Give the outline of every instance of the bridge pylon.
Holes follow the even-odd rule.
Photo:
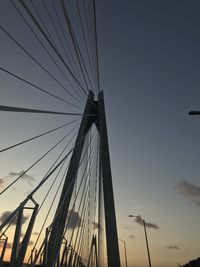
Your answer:
[[[72,196],[76,178],[80,162],[86,135],[94,123],[98,130],[100,138],[100,161],[99,165],[101,166],[102,180],[103,194],[105,218],[106,238],[107,257],[108,261],[108,267],[120,267],[120,262],[118,240],[117,228],[115,210],[114,201],[112,180],[109,151],[107,131],[105,111],[103,90],[99,93],[97,102],[94,99],[94,95],[92,91],[90,91],[88,97],[79,130],[75,144],[75,148],[73,152],[67,174],[66,175],[64,184],[56,212],[52,223],[51,230],[48,241],[47,252],[47,261],[45,265],[47,267],[55,267],[61,246],[65,229],[66,222],[69,211],[69,207]]]
[[[87,100],[81,122],[76,139],[72,154],[67,171],[64,177],[64,182],[56,210],[51,225],[47,227],[44,239],[39,249],[33,248],[28,266],[33,267],[37,266],[46,267],[78,267],[76,266],[86,267],[86,260],[89,267],[104,267],[100,259],[100,243],[101,227],[105,228],[105,236],[107,255],[107,267],[120,267],[120,263],[117,228],[114,200],[110,159],[106,121],[103,91],[99,92],[97,100],[94,100],[94,93],[90,90]],[[99,225],[97,237],[93,235],[91,242],[91,248],[87,259],[80,257],[83,255],[72,246],[72,242],[65,238],[66,229],[67,229],[66,223],[69,219],[70,210],[78,175],[79,168],[82,162],[84,145],[87,137],[93,126],[95,126],[99,135],[98,160],[97,159],[99,174],[99,180],[97,183],[99,186],[99,202],[98,206],[99,210],[103,207],[104,219],[103,224],[101,220],[100,211],[97,225]],[[26,198],[5,220],[0,226],[0,232],[7,228],[0,236],[0,240],[3,244],[0,256],[0,266],[19,267],[24,267],[25,259],[34,225],[39,209],[39,204],[33,198],[34,193],[40,188],[51,175],[64,161],[67,157],[68,153],[42,180],[39,184]],[[15,227],[15,231],[11,251],[11,258],[9,263],[5,263],[4,259],[8,238],[6,234],[7,229],[14,223]],[[22,226],[23,212],[27,209],[32,212],[25,232],[22,240]],[[88,192],[83,186],[83,191],[85,190],[87,196]],[[81,196],[80,203],[84,202]],[[81,219],[84,212],[85,207],[82,212]],[[78,228],[82,228],[81,223]]]

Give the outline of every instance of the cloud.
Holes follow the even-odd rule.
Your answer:
[[[7,243],[6,246],[7,249],[11,249],[12,248],[12,244],[11,243]],[[4,243],[2,242],[0,242],[0,248],[3,248]]]
[[[31,246],[35,243],[31,240],[30,240],[28,245]]]
[[[73,229],[80,226],[81,225],[81,221],[82,221],[79,215],[79,213],[73,210],[70,210],[68,213],[68,229]]]
[[[145,221],[145,226],[148,228],[159,229],[159,226],[154,223],[149,222]],[[138,215],[135,219],[136,223],[137,223],[143,226],[144,225],[140,215]]]
[[[176,187],[177,192],[181,194],[184,197],[189,200],[190,200],[191,203],[197,206],[200,206],[200,187],[196,185],[192,184],[185,180],[183,180],[177,184]]]
[[[27,172],[26,174],[24,170],[23,170],[19,172],[12,172],[14,171],[9,172],[9,175],[5,177],[1,178],[0,179],[0,189],[4,186],[5,182],[5,180],[6,178],[18,176],[18,177],[21,176],[21,179],[26,181],[30,186],[34,186],[32,184],[33,181],[35,181],[35,179],[33,175],[28,175]],[[14,187],[11,189],[16,190]]]
[[[35,181],[35,177],[34,179],[33,175],[28,175],[27,172],[26,174],[24,170],[23,170],[19,172],[9,172],[9,176],[13,177],[16,176],[22,176],[21,179],[27,181],[27,183],[31,186],[32,186],[32,182]]]
[[[4,182],[5,184],[4,178],[0,178],[0,187],[1,189],[4,185]]]
[[[92,224],[95,230],[96,229],[102,229],[102,227],[99,223],[95,222],[92,222]]]
[[[13,244],[11,243],[7,243],[6,245],[6,249],[11,249]],[[28,245],[31,246],[35,243],[31,240],[30,240]],[[2,242],[0,242],[0,248],[3,248],[4,243]]]
[[[2,213],[0,217],[0,221],[3,222],[9,217],[12,212],[10,211],[6,211]],[[23,214],[22,220],[22,224],[24,224],[27,220],[29,217],[24,215]],[[12,225],[16,225],[17,221],[17,215],[16,218],[13,220]]]
[[[129,235],[130,240],[131,239],[134,239],[136,237],[133,235]]]
[[[11,249],[12,248],[12,244],[11,243],[7,243],[6,247],[7,249]]]
[[[31,234],[36,235],[40,234],[38,233],[40,232],[34,232]]]
[[[171,245],[166,247],[169,249],[172,250],[179,250],[179,247],[178,247],[174,245]]]

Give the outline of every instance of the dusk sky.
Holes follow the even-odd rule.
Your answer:
[[[189,110],[200,110],[200,32],[200,1],[194,0],[96,0],[100,81],[100,88],[104,91],[110,152],[119,238],[126,241],[128,262],[129,267],[146,267],[148,262],[143,228],[133,218],[129,218],[129,214],[140,215],[148,222],[152,223],[154,227],[147,227],[152,266],[157,267],[176,267],[200,256],[199,251],[200,237],[199,233],[200,217],[200,116],[188,116]],[[1,149],[20,141],[59,126],[74,119],[55,115],[37,115],[17,114],[0,112],[1,129],[0,133]],[[0,105],[52,110],[67,112],[80,112],[78,108],[72,107],[34,90],[0,70]],[[66,94],[29,58],[0,29],[0,66],[62,97]],[[26,168],[63,136],[65,129],[39,141],[35,141],[15,149],[1,153],[0,188],[4,188],[15,175],[10,173],[19,173]],[[63,82],[65,81],[58,73],[14,8],[10,1],[0,0],[0,24],[40,60]],[[1,196],[0,212],[13,210],[46,172],[53,160],[52,156],[28,173],[34,178],[27,183],[23,180],[6,195]],[[120,242],[120,253],[123,267],[124,259],[122,243]],[[55,152],[59,155],[59,149]]]

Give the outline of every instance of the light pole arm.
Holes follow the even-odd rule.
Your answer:
[[[188,113],[190,115],[200,115],[200,111],[193,110]]]

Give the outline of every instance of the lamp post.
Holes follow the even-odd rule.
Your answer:
[[[149,248],[147,235],[146,226],[145,220],[140,216],[129,215],[129,217],[132,217],[137,218],[142,221],[144,228],[145,238],[147,250],[149,265],[149,267],[153,266],[151,265],[151,261]]]
[[[117,239],[122,242],[123,242],[124,250],[125,257],[125,261],[126,267],[128,267],[127,258],[126,246],[126,242],[124,240],[120,239]]]

